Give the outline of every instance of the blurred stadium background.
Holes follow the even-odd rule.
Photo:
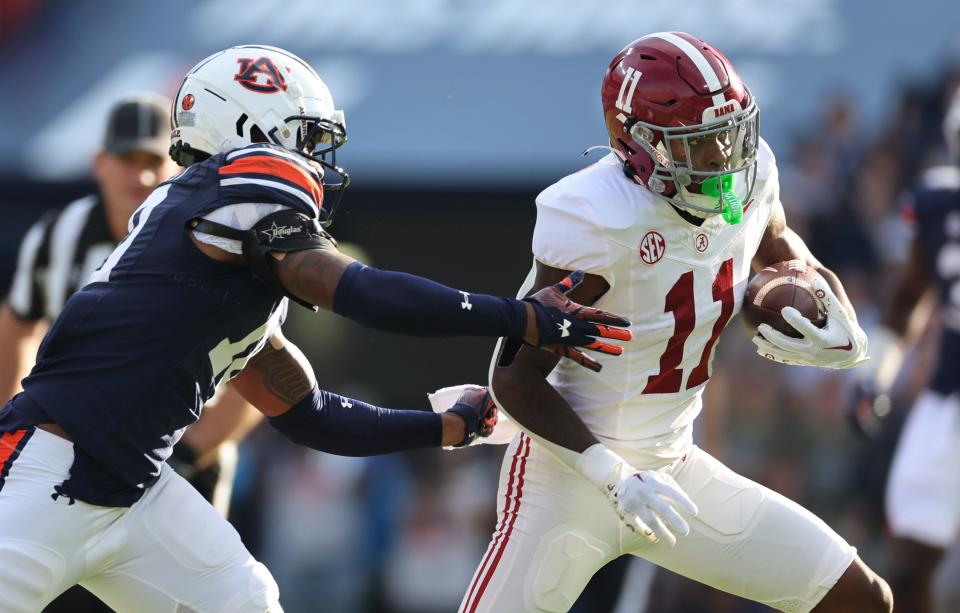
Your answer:
[[[947,95],[960,81],[960,5],[939,0],[797,0],[538,2],[533,0],[261,1],[0,0],[0,116],[5,119],[0,135],[0,286],[8,284],[21,234],[40,213],[90,191],[89,160],[100,144],[106,110],[116,97],[143,89],[173,95],[183,73],[204,55],[233,44],[260,43],[285,47],[313,63],[346,113],[350,140],[338,158],[354,178],[332,231],[372,264],[424,274],[465,289],[512,295],[528,270],[535,195],[546,185],[589,162],[579,152],[605,140],[598,95],[601,76],[610,58],[627,42],[650,31],[686,30],[715,44],[729,56],[762,105],[762,132],[778,156],[788,220],[842,278],[865,323],[875,321],[909,237],[898,219],[898,197],[923,168],[944,160],[939,124]],[[499,448],[347,459],[297,449],[267,428],[243,444],[232,518],[252,551],[274,571],[288,612],[440,613],[454,611],[493,528]],[[739,325],[731,324],[720,347],[700,426],[700,444],[737,470],[810,507],[859,548],[865,561],[883,570],[881,491],[889,444],[864,444],[844,426],[851,381],[847,373],[781,368],[758,358]],[[287,329],[311,358],[323,387],[393,406],[426,407],[425,393],[449,384],[484,381],[492,342],[413,340],[371,332],[335,317],[294,309]],[[648,611],[748,612],[764,609],[660,572]],[[928,372],[932,347],[929,341],[914,352],[898,388],[897,407],[908,406]],[[612,611],[616,591],[599,577],[575,611]],[[617,612],[640,611],[643,598],[628,595]]]

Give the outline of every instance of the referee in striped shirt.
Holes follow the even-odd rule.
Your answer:
[[[47,212],[28,230],[20,245],[15,273],[7,296],[0,308],[0,348],[0,404],[20,391],[20,381],[32,369],[40,338],[74,292],[80,289],[126,234],[128,219],[152,190],[178,170],[169,157],[169,100],[150,94],[140,94],[119,101],[110,111],[102,149],[93,158],[93,172],[98,191],[70,203],[62,209]],[[237,442],[258,423],[262,415],[228,386],[206,406],[200,421],[189,427],[169,462],[225,515],[228,506]],[[111,610],[77,586],[47,606],[46,612],[94,613]]]

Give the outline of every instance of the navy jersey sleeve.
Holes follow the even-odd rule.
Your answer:
[[[238,203],[274,203],[291,207],[315,219],[318,215],[323,197],[322,176],[319,170],[305,158],[275,146],[258,144],[233,151],[225,155],[222,165],[218,169],[220,192],[217,204],[221,206]]]

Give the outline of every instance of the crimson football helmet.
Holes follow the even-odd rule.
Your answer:
[[[739,222],[744,204],[749,200],[756,178],[759,114],[754,98],[727,58],[714,47],[686,33],[666,32],[647,35],[627,45],[612,61],[603,79],[601,98],[611,146],[623,160],[625,172],[637,182],[676,205],[700,217],[719,214],[730,223]],[[707,156],[697,154],[701,147],[712,147],[716,154]]]

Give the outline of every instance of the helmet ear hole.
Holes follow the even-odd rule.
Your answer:
[[[262,130],[257,125],[253,125],[250,129],[250,139],[251,143],[265,143],[269,142],[269,140]]]

